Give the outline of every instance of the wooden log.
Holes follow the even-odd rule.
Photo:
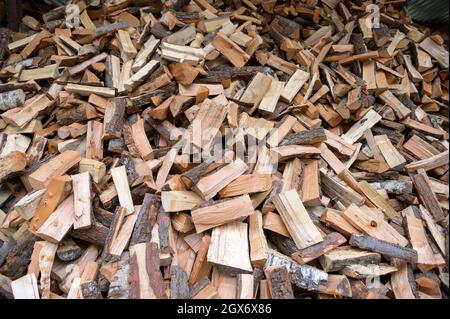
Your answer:
[[[247,62],[250,58],[250,56],[231,40],[225,35],[218,33],[215,38],[212,42],[211,42],[213,46],[229,60],[234,66],[239,67],[243,67]]]
[[[295,190],[290,190],[276,196],[273,201],[283,220],[290,234],[297,246],[301,249],[311,246],[319,242],[323,241],[323,239],[316,227],[312,222],[297,193]]]
[[[149,160],[153,158],[153,151],[144,130],[144,120],[140,119],[132,125],[132,136],[135,144],[143,160]]]
[[[323,128],[311,129],[313,130],[304,131],[288,135],[280,142],[279,146],[294,145],[309,145],[318,143],[322,142],[326,140],[326,136],[325,132]]]
[[[25,106],[19,111],[14,113],[10,116],[3,113],[2,116],[5,121],[19,127],[22,127],[28,123],[35,118],[36,118],[39,113],[49,108],[53,103],[53,102],[44,95],[39,95],[41,96],[36,97],[33,101]]]
[[[29,193],[20,199],[14,206],[15,211],[20,215],[23,219],[28,220],[32,219],[35,214],[37,208],[41,199],[45,192],[45,190],[37,190]]]
[[[396,299],[415,299],[413,291],[409,282],[409,274],[408,265],[406,261],[400,260],[394,260],[393,265],[398,268],[397,272],[394,272],[391,276],[390,282]]]
[[[339,296],[351,298],[352,296],[352,291],[350,285],[350,283],[347,277],[343,275],[338,275],[332,274],[328,276],[327,287],[324,289],[320,290],[321,293],[327,294],[335,296]]]
[[[449,151],[448,150],[443,152],[425,159],[412,162],[405,165],[405,168],[408,173],[413,173],[421,169],[425,171],[431,170],[447,165],[448,161],[447,160],[449,155]]]
[[[46,187],[51,179],[51,178],[63,175],[67,171],[81,160],[81,156],[78,152],[69,150],[65,151],[39,167],[38,169],[28,176],[28,181],[31,187],[35,189],[41,189]]]
[[[129,299],[130,295],[129,273],[130,271],[130,257],[128,252],[124,252],[120,258],[117,264],[117,270],[113,276],[109,287],[108,294],[108,299]]]
[[[375,238],[367,234],[359,234],[353,233],[348,243],[353,246],[361,249],[368,250],[379,253],[386,256],[405,260],[411,263],[417,263],[417,253],[415,250]]]
[[[281,94],[281,98],[287,102],[291,102],[295,96],[300,90],[309,78],[310,74],[301,70],[297,70],[291,77],[287,83],[286,84]]]
[[[105,112],[103,124],[103,139],[105,140],[116,138],[120,138],[123,125],[123,118],[125,113],[126,107],[126,102],[125,98],[115,98],[114,100],[110,100],[107,105]]]
[[[208,234],[206,234],[201,237],[201,241],[200,246],[197,252],[197,255],[194,262],[189,278],[189,284],[191,287],[201,280],[202,277],[209,276],[210,271],[212,266],[207,260],[207,255],[211,242],[211,236]]]
[[[117,191],[117,194],[119,198],[119,202],[121,206],[127,209],[127,215],[131,214],[135,211],[133,201],[130,190],[126,173],[125,167],[123,164],[122,166],[116,167],[111,170],[111,175],[113,179],[114,185]]]
[[[240,102],[251,104],[252,106],[257,107],[266,94],[267,90],[269,90],[272,81],[271,77],[262,73],[258,72],[253,78],[240,98]]]
[[[50,242],[55,243],[59,243],[73,226],[75,219],[74,203],[74,199],[73,195],[71,195],[65,199],[47,219],[36,231],[36,235]]]
[[[15,300],[16,299],[39,299],[39,293],[38,289],[37,280],[34,274],[26,275],[11,282],[11,289]]]
[[[349,265],[357,264],[361,265],[378,264],[380,263],[381,257],[379,253],[369,252],[365,251],[348,246],[341,246],[343,247],[338,247],[333,250],[326,253],[319,258],[321,264],[324,271],[331,272],[337,271]]]
[[[269,249],[269,253],[265,268],[273,266],[283,266],[287,268],[289,274],[289,278],[292,284],[300,288],[305,289],[309,291],[316,291],[325,288],[328,277],[327,273],[314,267],[306,265],[301,265],[297,263],[290,258],[273,250]]]
[[[420,199],[422,203],[425,207],[432,215],[435,221],[438,222],[442,221],[444,219],[444,215],[442,210],[438,202],[435,194],[431,188],[428,176],[423,170],[419,170],[418,173],[412,176],[412,180],[414,184],[415,188],[419,195]]]
[[[0,273],[8,277],[12,280],[17,279],[25,274],[27,270],[33,250],[34,244],[39,238],[30,232],[26,230],[18,239],[13,241],[4,259],[4,262],[0,269]]]
[[[286,266],[275,266],[267,267],[264,271],[269,285],[269,289],[272,299],[294,299],[291,283],[289,279],[289,275]]]
[[[161,198],[162,206],[166,212],[176,212],[186,210],[190,210],[200,204],[204,201],[201,197],[194,192],[190,191],[162,191],[161,194]]]
[[[74,196],[74,210],[75,214],[74,229],[80,229],[87,228],[91,227],[93,217],[92,213],[91,196],[91,186],[89,174],[88,172],[77,174],[71,176],[73,188]]]
[[[152,231],[156,222],[156,216],[161,206],[160,198],[155,195],[149,194],[145,194],[144,199],[137,218],[130,240],[130,246],[135,245],[139,243],[149,242],[152,238]]]
[[[157,243],[139,243],[130,247],[130,268],[129,272],[130,290],[130,299],[167,299],[162,275],[159,269],[159,251]]]
[[[336,232],[333,232],[324,237],[323,241],[319,243],[301,250],[297,251],[290,256],[295,261],[300,264],[305,264],[310,262],[318,258],[324,254],[330,251],[343,244],[347,241],[342,235]]]
[[[368,209],[363,210],[352,204],[345,210],[342,216],[345,220],[358,230],[362,232],[365,232],[371,236],[381,240],[384,240],[404,247],[408,244],[408,240],[400,234],[389,224],[384,220],[383,216],[381,216]]]
[[[302,196],[302,201],[305,206],[316,206],[320,205],[321,192],[320,187],[320,178],[319,165],[319,161],[314,160],[310,163],[304,166],[303,173]]]
[[[266,174],[245,174],[238,177],[233,181],[223,188],[218,193],[221,198],[237,196],[247,194],[262,192],[270,190],[272,185],[272,180],[270,175]]]
[[[108,98],[115,97],[115,90],[110,88],[102,87],[97,87],[85,85],[69,83],[70,84],[65,85],[65,89],[67,92],[74,93],[78,94],[82,96],[90,96],[91,94],[95,94],[104,97]]]
[[[252,267],[250,261],[247,233],[247,224],[239,222],[232,222],[212,229],[211,242],[208,252],[207,257],[208,262],[228,270],[228,271],[250,273],[252,272]]]
[[[49,180],[46,191],[41,200],[30,223],[30,230],[35,231],[43,225],[43,224],[54,211],[57,207],[66,197],[70,192],[72,188],[71,184],[71,180],[69,176],[65,175],[62,176],[54,177]]]
[[[432,250],[430,245],[428,242],[422,220],[408,214],[405,219],[406,219],[407,232],[413,249],[417,251],[418,258],[417,261],[419,265],[423,265],[427,267],[434,267],[442,264],[445,262],[440,254],[435,254]]]
[[[354,144],[364,133],[368,129],[372,128],[376,123],[380,121],[381,116],[373,110],[369,110],[362,119],[355,123],[346,133],[342,135],[342,138],[350,144]]]
[[[268,246],[266,238],[264,234],[263,227],[263,219],[262,215],[258,210],[255,213],[249,216],[249,234],[250,254],[250,258],[252,266],[262,268],[267,260],[268,250]]]
[[[387,217],[392,218],[396,216],[398,216],[398,214],[386,200],[378,193],[365,181],[362,181],[357,184],[365,196],[377,207],[382,210],[382,211]]]
[[[2,93],[0,93],[0,110],[2,111],[6,111],[13,108],[23,105],[23,104],[25,100],[25,94],[23,90],[21,89],[15,89],[17,90],[13,90]]]
[[[44,242],[39,254],[39,259],[40,281],[41,299],[49,299],[51,291],[51,271],[55,257],[58,246],[54,243]]]

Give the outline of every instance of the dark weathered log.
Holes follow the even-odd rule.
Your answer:
[[[14,238],[10,237],[7,237],[5,241],[3,241],[1,246],[0,247],[0,266],[2,266],[5,261],[11,250],[14,246],[15,245],[15,241]]]
[[[157,214],[157,218],[156,220],[159,226],[158,229],[160,245],[161,252],[168,253],[173,253],[173,252],[170,245],[169,238],[170,215],[169,213],[163,211],[162,207]]]
[[[265,268],[273,266],[286,266],[288,270],[291,283],[295,285],[300,288],[312,291],[316,291],[319,289],[325,289],[328,276],[327,273],[314,267],[306,265],[301,265],[297,263],[290,258],[273,250],[269,250],[268,257],[266,263]]]
[[[130,247],[133,248],[130,252],[130,271],[129,275],[130,289],[130,299],[147,298],[151,298],[166,299],[165,287],[162,275],[160,269],[159,251],[157,243],[142,243]],[[145,287],[145,291],[140,290],[141,287]],[[141,277],[144,272],[146,276]],[[143,254],[139,257],[138,259],[138,254]]]
[[[185,271],[180,267],[176,265],[172,265],[170,268],[171,274],[171,299],[188,299],[190,295],[189,292],[188,277]]]
[[[13,90],[20,89],[26,92],[37,92],[40,90],[40,86],[33,80],[30,80],[32,81],[13,83],[4,83],[0,84],[0,93],[1,93]]]
[[[149,242],[152,238],[152,234],[151,234],[153,227],[156,222],[156,217],[159,210],[161,206],[161,201],[159,196],[151,194],[145,194],[139,214],[136,221],[130,241],[130,246],[140,243]]]
[[[39,238],[29,231],[27,229],[22,235],[15,243],[9,252],[6,258],[4,265],[0,269],[0,273],[3,274],[13,280],[18,279],[26,273],[34,247],[34,244]]]
[[[265,268],[265,273],[268,280],[272,299],[294,299],[294,297],[291,284],[286,266],[282,265],[283,266],[273,266]]]
[[[115,274],[110,284],[107,299],[128,299],[130,294],[129,274],[130,268],[129,261],[130,257],[128,252],[124,252],[121,257],[117,264],[117,269]]]
[[[95,220],[102,224],[106,227],[110,227],[111,224],[114,218],[114,214],[104,209],[97,206],[94,206],[94,214]]]
[[[56,111],[56,121],[61,125],[69,125],[73,123],[80,122],[84,122],[90,119],[97,117],[97,114],[94,107],[92,105],[85,103],[77,106],[69,109],[65,109],[61,108]]]
[[[353,233],[349,241],[350,245],[363,249],[370,250],[382,254],[386,256],[407,260],[408,262],[415,263],[417,262],[417,252],[413,249],[405,247],[375,238],[369,235],[365,234],[359,234]]]
[[[270,242],[272,242],[279,251],[284,254],[290,256],[299,250],[298,249],[298,248],[292,239],[271,231],[267,231],[267,236]]]
[[[15,107],[23,105],[23,104],[25,100],[25,95],[24,91],[20,89],[15,89],[17,90],[7,91],[9,92],[0,93],[0,111],[5,111]]]
[[[106,227],[102,224],[98,222],[95,222],[91,227],[86,229],[82,229],[72,230],[72,231],[68,233],[73,237],[99,246],[103,246],[107,237],[108,233],[108,228]]]
[[[125,166],[128,181],[129,185],[133,185],[133,184],[139,177],[138,173],[136,171],[134,160],[132,156],[127,152],[126,151],[121,153],[120,163]]]
[[[81,284],[81,289],[83,297],[83,299],[103,299],[101,292],[97,283],[98,282],[92,281],[90,282],[89,282]]]
[[[176,90],[176,85],[172,83],[168,85],[163,89],[156,90],[152,92],[142,95],[131,98],[132,106],[138,110],[139,110],[143,109],[148,106],[153,106],[154,104],[152,100],[153,97],[158,96],[162,98],[164,100],[176,93],[175,92]]]
[[[0,299],[4,298],[5,299],[12,299],[14,298],[13,293],[11,287],[11,279],[1,274],[0,275]]]
[[[438,222],[442,221],[445,217],[437,199],[436,196],[431,188],[428,178],[425,172],[423,171],[416,174],[411,177],[413,181],[416,190],[420,197],[421,201],[425,207],[432,215],[435,221]]]
[[[292,145],[308,145],[317,143],[322,142],[326,140],[326,137],[325,132],[323,128],[319,128],[311,130],[299,132],[297,133],[286,136],[280,143],[279,146]]]
[[[75,260],[81,256],[83,251],[82,250],[79,245],[76,244],[70,237],[66,237],[60,244],[57,249],[56,254],[60,260],[65,261],[71,261]]]

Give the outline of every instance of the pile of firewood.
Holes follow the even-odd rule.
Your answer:
[[[100,299],[105,298],[272,298],[439,299],[448,297],[449,148],[448,137],[449,68],[448,35],[430,26],[417,25],[406,15],[406,1],[310,0],[108,0],[80,0],[36,16],[24,15],[19,33],[3,28],[0,37],[0,298]]]

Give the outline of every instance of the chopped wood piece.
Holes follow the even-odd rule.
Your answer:
[[[319,291],[322,293],[337,296],[347,297],[351,298],[352,296],[352,292],[348,278],[344,275],[337,275],[333,274],[328,276],[327,287]]]
[[[199,233],[212,228],[238,219],[247,216],[252,215],[254,212],[253,206],[250,197],[247,195],[243,195],[229,200],[225,200],[215,204],[201,208],[196,209],[191,211],[191,214],[197,233]]]
[[[249,216],[249,233],[250,255],[250,259],[253,267],[257,267],[262,268],[267,260],[267,254],[268,246],[266,238],[264,234],[263,227],[263,219],[262,215],[258,210],[255,213]]]
[[[218,192],[228,185],[234,180],[244,173],[248,167],[242,160],[238,159],[231,163],[220,169],[216,172],[200,179],[193,189],[199,194],[206,200],[210,199],[215,196]]]
[[[408,240],[400,234],[389,224],[385,221],[383,217],[369,209],[362,210],[352,203],[345,211],[342,215],[344,219],[357,229],[362,232],[364,232],[375,238],[397,244],[403,247],[408,244]]]
[[[36,235],[50,242],[55,243],[59,243],[64,237],[68,232],[73,225],[75,218],[74,203],[74,199],[73,194],[65,199],[47,219],[36,231]]]
[[[392,218],[399,215],[386,200],[377,192],[365,181],[362,181],[358,183],[359,187],[366,197],[377,207],[378,207],[387,217]]]
[[[415,250],[375,238],[367,234],[359,234],[353,233],[349,241],[350,245],[357,247],[361,249],[364,249],[379,253],[387,256],[405,260],[412,263],[417,263],[417,253]]]
[[[377,264],[380,262],[381,258],[380,254],[372,252],[365,251],[348,246],[342,246],[328,252],[321,256],[319,260],[324,270],[328,272],[332,272],[337,271],[349,265],[357,264],[362,265]]]
[[[298,251],[292,254],[292,259],[300,264],[305,264],[315,259],[343,244],[347,241],[343,236],[336,232],[333,232],[324,237],[323,241],[319,243],[314,245]]]
[[[350,144],[354,144],[364,133],[368,129],[372,128],[375,124],[379,122],[382,117],[373,110],[368,111],[362,119],[357,122],[344,134],[342,136],[346,142]]]
[[[316,291],[325,288],[328,277],[328,274],[325,272],[316,268],[306,265],[301,265],[297,263],[288,257],[275,251],[269,249],[269,253],[265,268],[273,266],[284,266],[288,270],[289,276],[291,283],[297,286],[297,287],[311,291]]]
[[[140,243],[130,247],[130,271],[129,275],[130,287],[130,298],[133,299],[166,299],[167,297],[163,280],[162,275],[159,269],[159,251],[157,243]]]
[[[286,266],[273,266],[265,268],[265,273],[268,283],[270,294],[273,299],[294,299],[294,297]]]
[[[301,70],[297,70],[291,77],[284,87],[281,94],[281,98],[288,102],[291,102],[309,78],[310,74]]]
[[[432,215],[435,221],[438,222],[442,221],[444,219],[444,215],[442,210],[438,203],[437,198],[431,187],[428,176],[423,170],[419,170],[419,172],[412,176],[412,180],[422,202],[425,207]]]
[[[247,62],[250,58],[250,56],[231,40],[224,35],[219,33],[212,42],[212,45],[230,61],[234,66],[239,67],[243,67]]]
[[[285,224],[290,234],[297,246],[301,249],[308,247],[323,241],[323,238],[310,218],[299,197],[297,192],[294,190],[290,190],[274,197],[273,201]]]
[[[40,299],[39,294],[36,276],[32,273],[24,276],[11,282],[11,289],[15,300],[16,299]]]
[[[124,165],[116,167],[111,170],[111,174],[117,193],[119,200],[121,206],[127,209],[127,215],[131,214],[135,211],[133,201],[130,190],[127,177],[126,170]]]
[[[213,229],[211,237],[211,243],[208,250],[207,258],[208,262],[230,271],[234,271],[248,273],[252,273],[252,267],[250,262],[247,232],[247,224],[240,222],[232,222]]]
[[[79,153],[75,151],[68,150],[55,157],[41,166],[28,177],[28,181],[31,187],[35,189],[40,189],[45,188],[53,177],[61,176],[80,161],[81,157]]]
[[[91,227],[93,217],[92,217],[91,194],[91,189],[90,176],[88,172],[77,174],[71,176],[73,188],[74,196],[74,208],[75,214],[74,229],[80,229],[87,228]]]
[[[394,261],[394,265],[398,270],[392,274],[390,282],[396,299],[415,299],[411,286],[409,282],[408,265],[406,261],[399,260]]]
[[[249,174],[245,175],[241,175],[222,189],[218,193],[220,197],[231,197],[245,194],[262,192],[270,190],[272,185],[272,181],[270,175],[266,174]]]
[[[120,138],[121,136],[121,132],[123,124],[123,117],[125,112],[126,106],[126,100],[123,98],[115,98],[114,100],[110,100],[107,105],[104,118],[103,125],[103,139],[107,139]]]

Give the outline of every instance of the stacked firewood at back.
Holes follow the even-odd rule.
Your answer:
[[[270,298],[439,299],[448,297],[448,139],[449,59],[447,34],[414,23],[406,16],[405,1],[370,1],[192,0],[127,0],[101,1],[74,1],[81,15],[75,20],[64,6],[35,17],[23,17],[20,32],[6,32],[0,43],[2,55],[0,74],[0,297],[41,299],[188,298]]]

